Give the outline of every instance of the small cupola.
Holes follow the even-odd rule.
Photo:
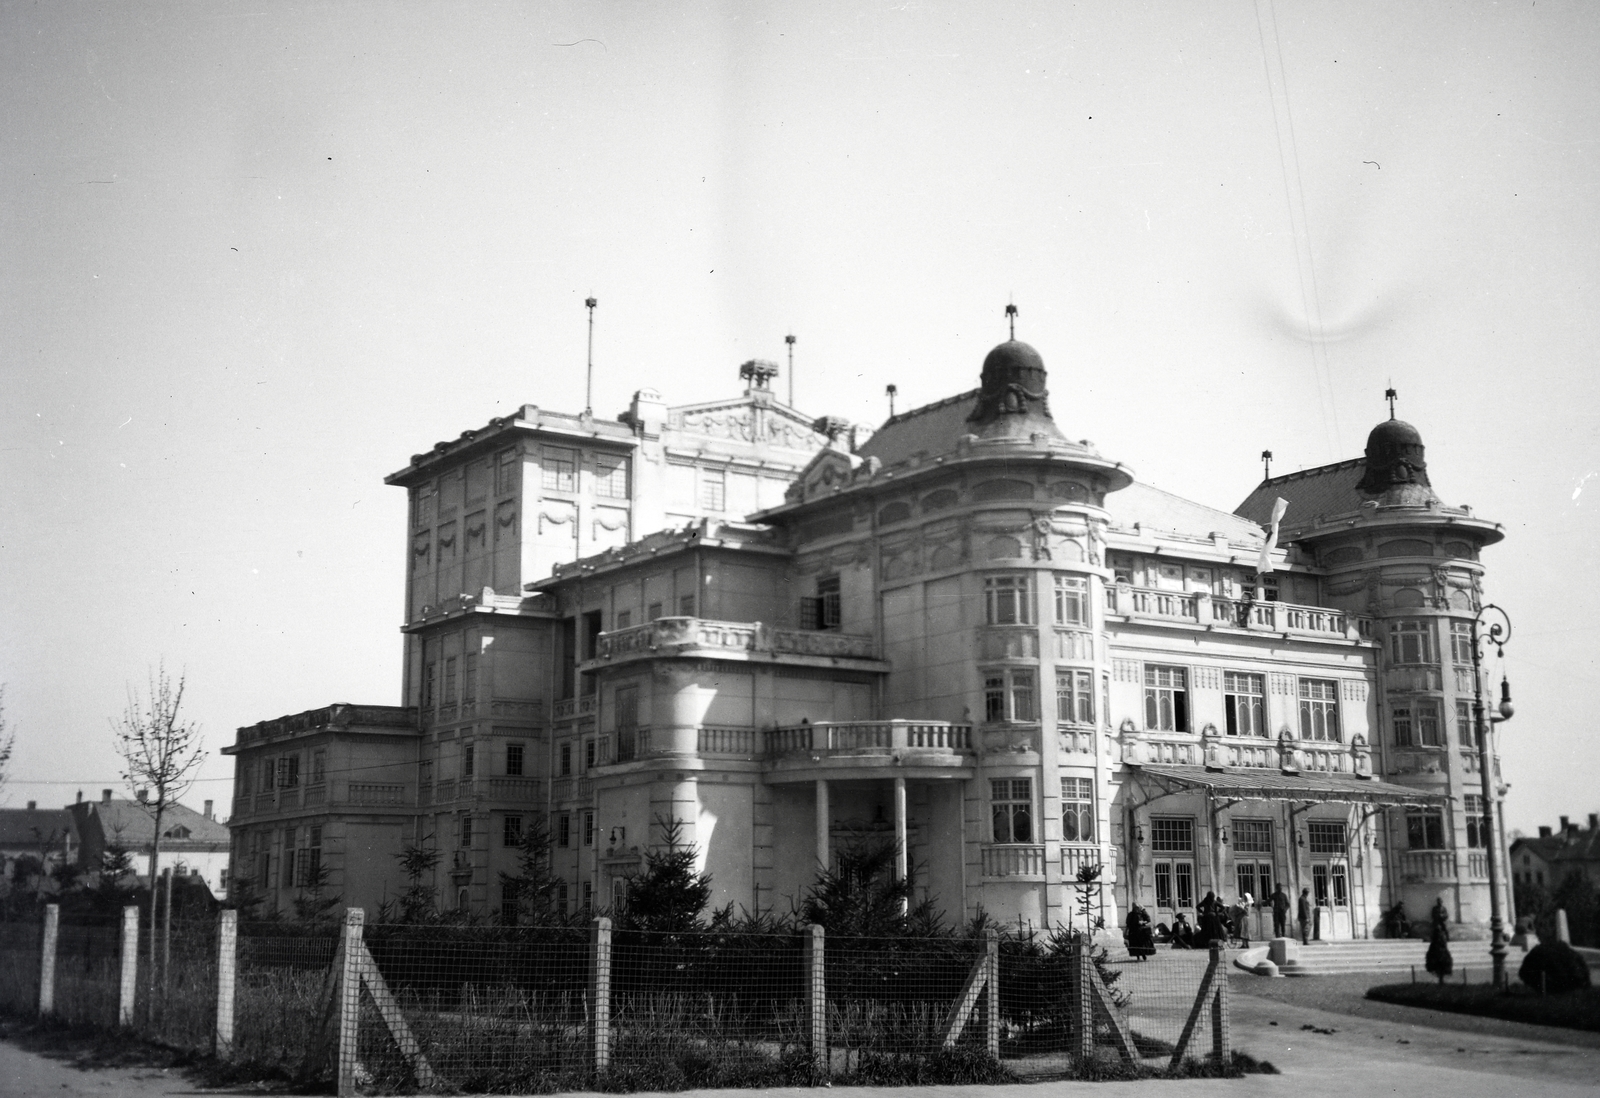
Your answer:
[[[1026,439],[1036,434],[1043,434],[1054,440],[1066,441],[1054,422],[1048,407],[1047,372],[1041,356],[1031,345],[1012,339],[995,347],[984,359],[978,403],[968,418],[974,434],[983,439]]]

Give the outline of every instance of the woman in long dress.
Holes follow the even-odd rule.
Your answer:
[[[1126,944],[1129,955],[1137,958],[1141,961],[1155,953],[1155,946],[1150,917],[1142,906],[1134,904],[1129,914],[1126,935]]]

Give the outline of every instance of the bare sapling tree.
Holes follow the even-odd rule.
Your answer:
[[[147,689],[143,695],[130,683],[126,708],[121,716],[110,723],[124,764],[124,778],[154,822],[149,859],[149,981],[152,1010],[156,977],[156,922],[160,849],[165,815],[192,786],[204,757],[199,724],[186,717],[182,710],[187,674],[170,677],[161,663],[149,672]]]
[[[10,766],[14,751],[15,735],[7,726],[4,713],[4,685],[0,683],[0,796],[4,793],[5,786],[9,777]]]

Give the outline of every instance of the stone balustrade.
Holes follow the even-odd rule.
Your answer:
[[[758,622],[736,622],[684,617],[663,617],[647,623],[601,634],[598,638],[596,656],[590,664],[661,655],[758,655],[839,658],[877,660],[874,638],[830,631],[785,629]]]
[[[1408,850],[1400,853],[1401,874],[1407,881],[1447,881],[1456,879],[1455,856],[1453,852],[1444,850]]]
[[[1044,845],[1032,844],[990,844],[981,849],[981,873],[986,878],[1040,878],[1044,877],[1045,857]]]
[[[898,720],[883,721],[821,722],[770,729],[765,733],[767,755],[774,756],[796,753],[839,756],[858,755],[885,755],[898,751],[920,751],[950,753],[970,753],[973,749],[972,725],[949,722]]]
[[[348,803],[361,806],[400,806],[407,804],[406,786],[398,783],[350,783],[348,787]]]
[[[1331,639],[1358,639],[1370,635],[1370,625],[1363,629],[1363,619],[1329,608],[1279,602],[1232,599],[1201,592],[1186,592],[1118,585],[1106,589],[1107,612],[1135,619],[1180,622],[1203,626],[1237,628],[1246,630]]]

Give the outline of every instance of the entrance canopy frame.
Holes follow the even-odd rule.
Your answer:
[[[1139,785],[1162,796],[1191,792],[1205,793],[1210,797],[1239,800],[1359,804],[1386,807],[1439,807],[1449,802],[1448,794],[1423,791],[1376,780],[1321,774],[1291,774],[1270,770],[1242,770],[1216,771],[1200,766],[1133,764],[1131,769]]]

